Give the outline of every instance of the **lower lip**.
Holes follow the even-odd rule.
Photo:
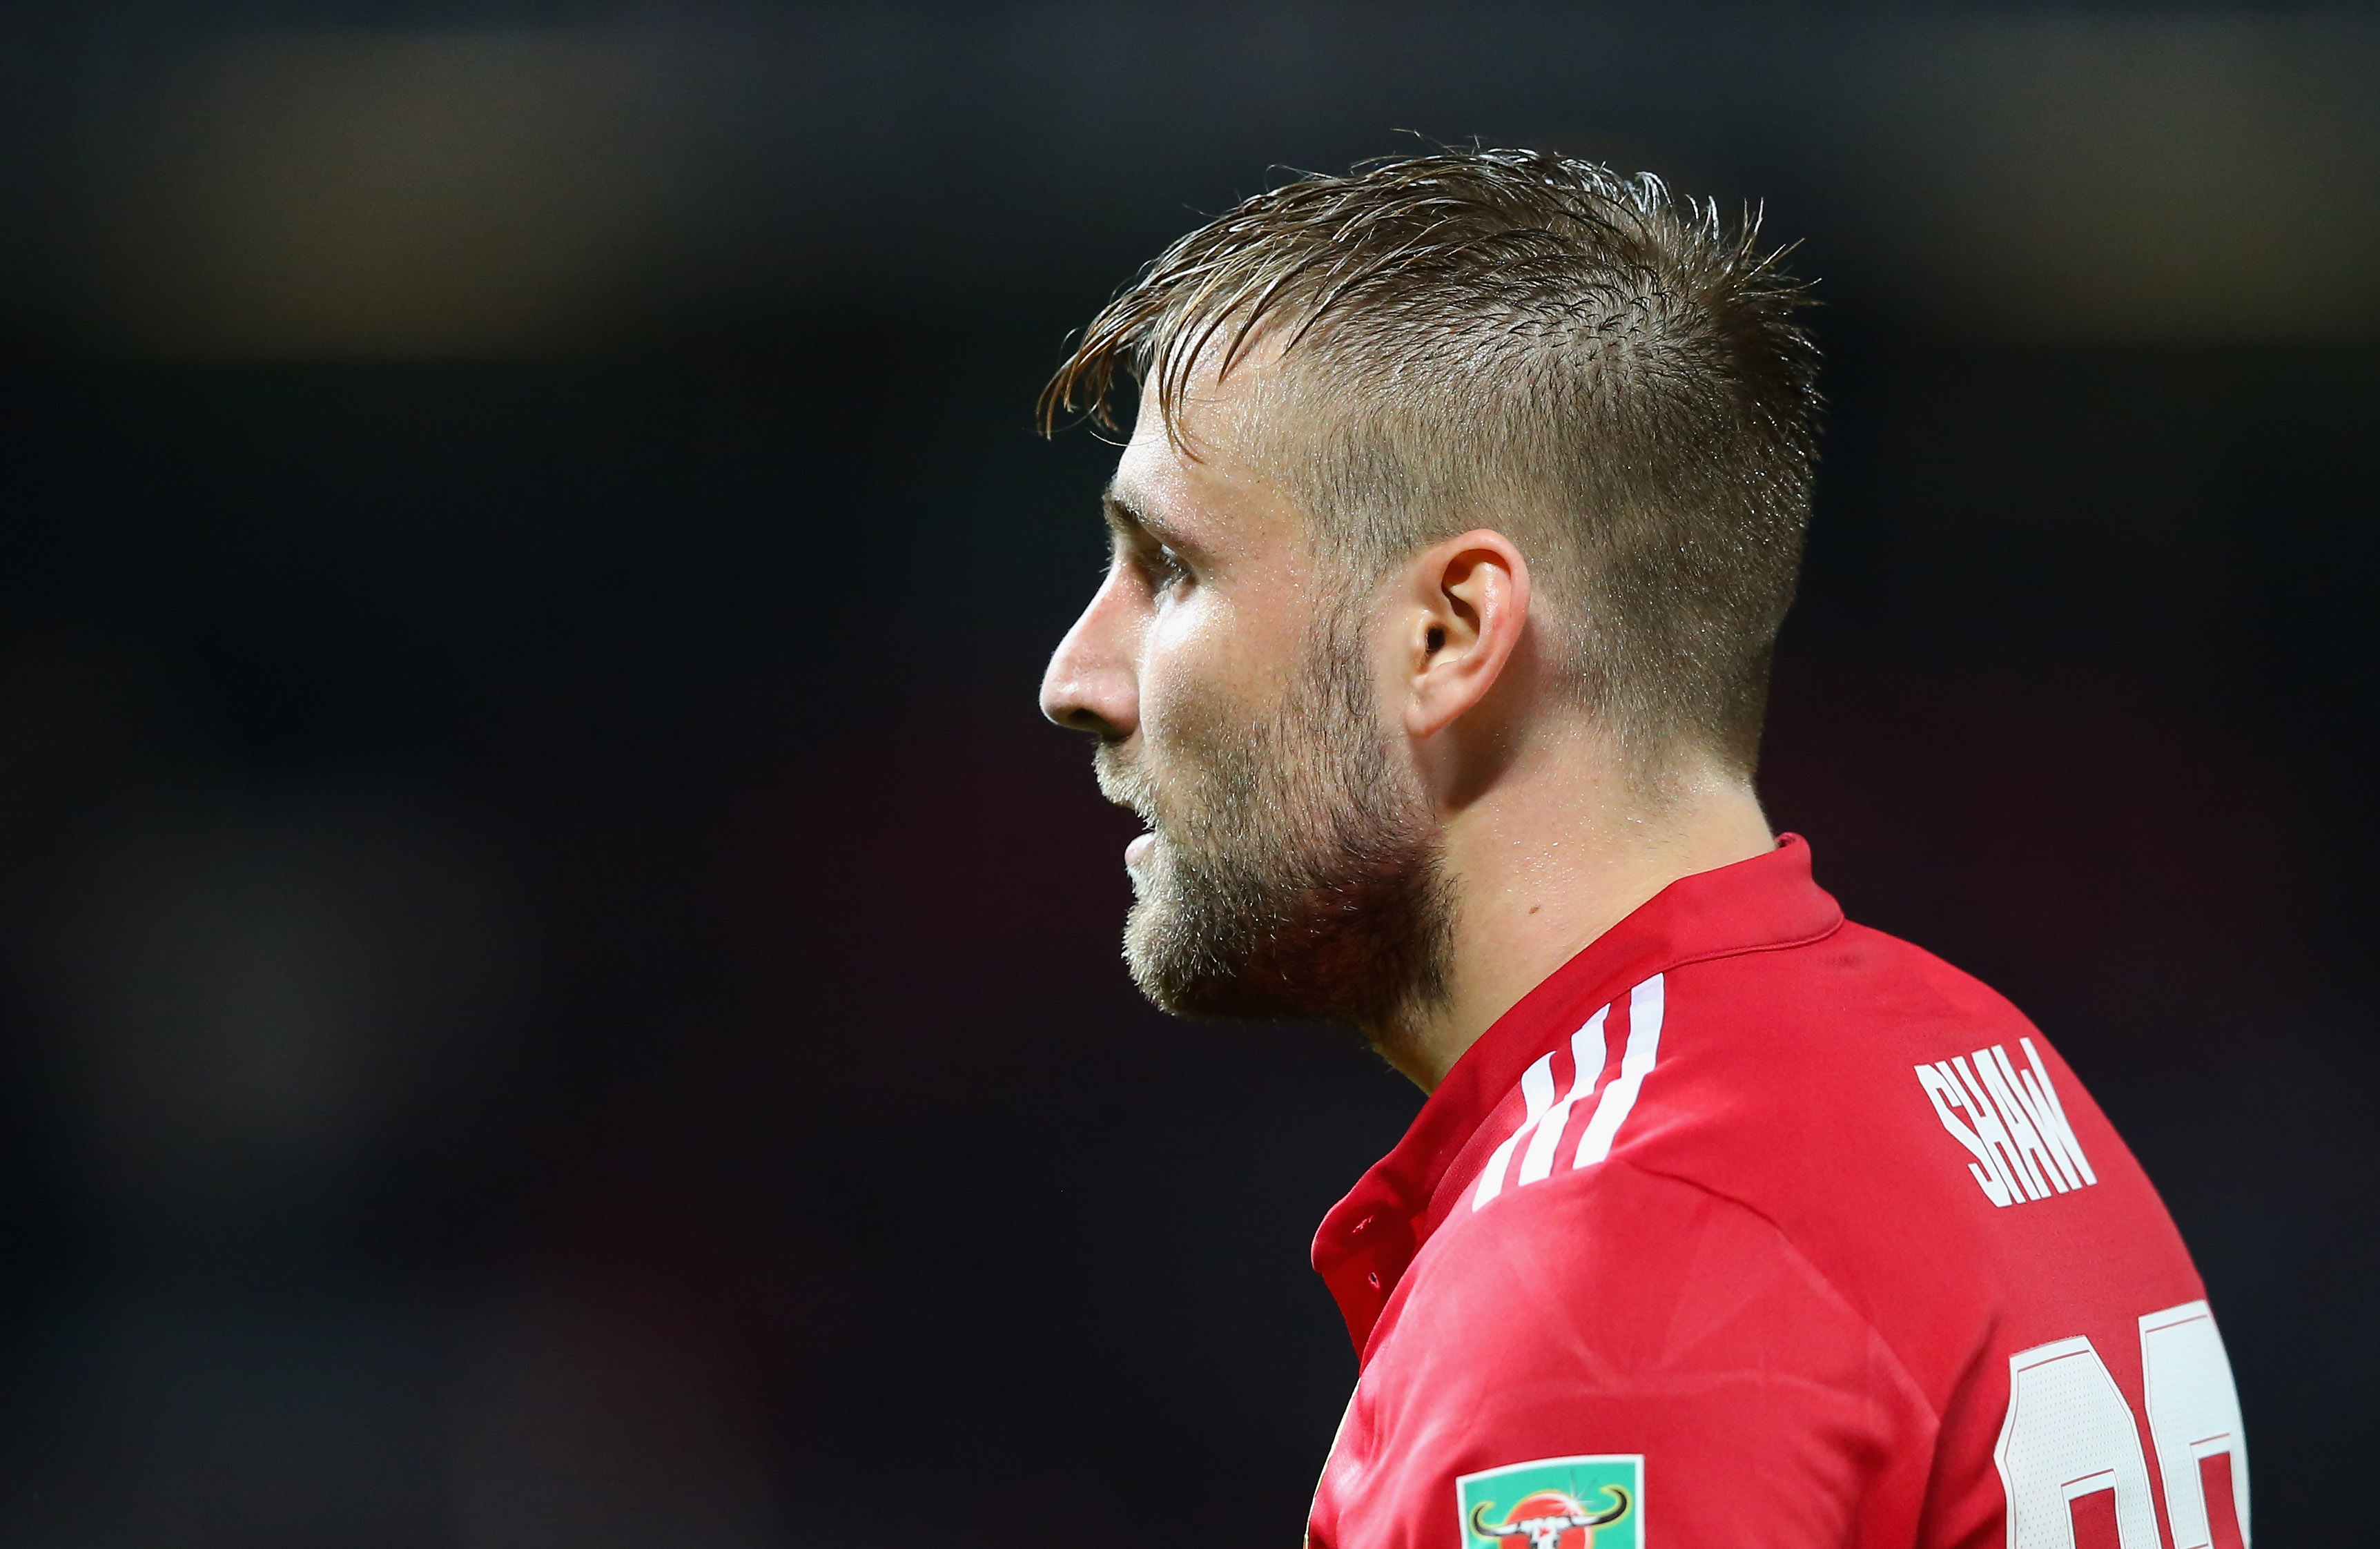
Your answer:
[[[1137,867],[1148,855],[1156,844],[1156,835],[1149,833],[1144,833],[1134,839],[1127,845],[1124,854],[1124,861],[1128,870]]]

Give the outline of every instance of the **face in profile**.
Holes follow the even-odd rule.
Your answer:
[[[1228,383],[1184,409],[1180,445],[1145,411],[1122,458],[1107,501],[1114,548],[1105,581],[1052,660],[1042,694],[1051,719],[1095,734],[1100,789],[1148,824],[1125,856],[1136,895],[1125,933],[1125,957],[1137,985],[1160,1006],[1184,1016],[1335,1020],[1368,1028],[1441,994],[1451,910],[1439,870],[1438,825],[1401,735],[1383,714],[1369,646],[1370,583],[1318,556],[1300,513],[1234,443],[1228,409],[1244,385]]]

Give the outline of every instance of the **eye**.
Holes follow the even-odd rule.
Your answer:
[[[1187,560],[1171,547],[1152,539],[1137,545],[1135,556],[1138,567],[1153,592],[1167,592],[1187,584],[1194,579]]]

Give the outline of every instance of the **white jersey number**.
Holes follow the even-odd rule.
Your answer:
[[[2111,1491],[2120,1549],[2161,1549],[2145,1458],[2131,1409],[2087,1336],[2034,1347],[2010,1357],[2010,1397],[1995,1458],[2006,1491],[2009,1549],[2074,1549],[2073,1502],[2103,1491]],[[2175,1549],[2210,1549],[2213,1538],[2201,1472],[2203,1460],[2223,1455],[2228,1464],[2240,1544],[2249,1544],[2249,1486],[2244,1435],[2228,1360],[2206,1302],[2197,1300],[2140,1319],[2144,1402]]]

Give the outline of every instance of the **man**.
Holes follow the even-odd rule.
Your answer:
[[[1123,376],[1139,382],[1138,415],[1106,498],[1112,566],[1047,671],[1045,714],[1094,737],[1100,787],[1148,824],[1125,853],[1136,895],[1124,945],[1144,992],[1181,1015],[1343,1020],[1430,1094],[1406,1138],[1328,1216],[1314,1252],[1362,1356],[1361,1374],[1315,1499],[1308,1542],[1334,1549],[1749,1549],[1755,1545],[2246,1545],[2250,1513],[2244,1443],[2226,1355],[2189,1257],[2148,1181],[2048,1041],[1991,991],[1912,946],[1844,921],[1798,838],[1770,835],[1752,784],[1771,648],[1792,592],[1808,506],[1815,353],[1795,321],[1802,290],[1714,211],[1673,202],[1658,180],[1533,152],[1467,151],[1391,162],[1261,194],[1176,243],[1093,322],[1043,403],[1103,412]]]

